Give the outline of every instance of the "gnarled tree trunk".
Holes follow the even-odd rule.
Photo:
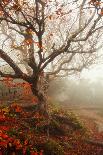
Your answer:
[[[31,84],[31,88],[33,95],[37,97],[38,101],[38,112],[42,114],[47,117],[49,117],[47,105],[47,96],[44,91],[45,87],[44,89],[45,85],[45,82],[44,85],[42,85],[44,84],[39,82],[41,81],[37,79],[41,79],[40,78],[36,78],[37,80],[33,80]],[[40,86],[41,85],[43,86]]]
[[[38,83],[40,82],[36,82],[36,81],[32,83],[31,88],[32,92],[34,95],[35,96],[38,98],[38,105],[37,109],[39,113],[39,114],[43,115],[46,119],[48,125],[47,126],[47,140],[49,137],[49,131],[50,117],[48,110],[47,102],[47,98],[45,94],[39,89],[41,88],[37,86],[40,85]]]

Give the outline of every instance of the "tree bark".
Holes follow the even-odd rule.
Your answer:
[[[39,88],[36,86],[39,85],[35,82],[34,81],[31,85],[31,88],[33,95],[37,97],[38,101],[38,107],[37,108],[39,113],[44,115],[45,117],[49,117],[47,105],[47,99],[41,91],[37,89]]]
[[[37,97],[38,99],[38,103],[37,110],[41,116],[42,114],[46,119],[48,125],[47,128],[47,141],[49,138],[49,128],[50,120],[50,116],[48,111],[47,100],[46,96],[38,89],[38,82],[33,82],[31,86],[31,88],[33,95]]]

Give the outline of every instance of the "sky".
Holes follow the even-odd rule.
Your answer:
[[[103,64],[99,64],[94,66],[90,69],[84,69],[81,74],[81,78],[88,78],[92,80],[93,81],[100,78],[103,78]]]

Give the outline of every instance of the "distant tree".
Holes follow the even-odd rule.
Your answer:
[[[2,0],[0,3],[0,14],[1,32],[4,34],[0,36],[2,48],[0,50],[0,57],[13,69],[13,73],[7,73],[0,71],[1,77],[20,78],[24,80],[30,84],[33,93],[38,99],[38,103],[40,111],[46,108],[46,99],[42,91],[41,92],[43,83],[41,79],[48,79],[51,75],[52,77],[65,76],[71,74],[75,72],[80,72],[83,68],[87,67],[93,63],[95,59],[98,55],[96,53],[101,46],[100,42],[97,41],[103,36],[101,31],[102,25],[101,21],[102,19],[102,13],[97,15],[96,9],[97,9],[92,0],[89,4],[87,0],[75,1],[63,1],[55,0],[57,1],[49,0],[37,0],[31,1],[25,0]],[[26,67],[26,73],[18,64],[20,59]],[[6,27],[6,32],[4,35],[5,29],[2,29]]]

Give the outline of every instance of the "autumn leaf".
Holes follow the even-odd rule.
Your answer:
[[[4,113],[7,113],[11,110],[7,107],[6,107],[2,109],[3,114]]]
[[[18,106],[17,106],[15,110],[15,112],[22,112],[22,108]]]
[[[40,42],[35,42],[34,40],[34,42],[38,47],[39,48],[44,49],[44,46],[42,46],[38,43]]]
[[[4,14],[1,8],[0,9],[0,16],[4,16],[2,15]]]
[[[8,126],[0,126],[0,129],[4,131],[7,131],[11,128]]]
[[[0,114],[0,120],[1,122],[5,120],[5,115],[4,114]]]
[[[32,101],[31,99],[32,103],[38,103],[38,99],[36,97],[32,97]]]
[[[16,11],[21,11],[21,6],[19,4],[15,4],[11,7]]]
[[[27,39],[26,39],[22,42],[25,44],[29,46],[30,45],[34,43],[33,39],[31,38]]]
[[[1,137],[4,139],[8,139],[8,135],[7,135],[3,133],[2,132]]]
[[[30,29],[28,29],[26,30],[27,34],[33,34],[34,32]]]
[[[38,153],[33,151],[31,151],[31,155],[38,155]]]
[[[96,6],[100,6],[101,3],[100,2],[96,2],[95,4]]]
[[[5,141],[0,141],[0,146],[7,147],[7,142]],[[0,155],[2,155],[1,153]]]
[[[25,140],[24,143],[24,145],[27,145],[28,144],[28,140]]]
[[[51,20],[52,19],[52,15],[48,16],[49,19]]]

